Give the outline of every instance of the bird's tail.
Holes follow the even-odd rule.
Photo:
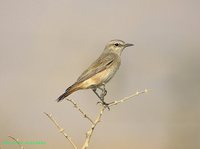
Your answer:
[[[74,84],[68,88],[66,89],[65,93],[64,93],[60,96],[59,97],[57,100],[57,102],[61,101],[62,100],[74,92],[80,89],[79,85],[80,87],[79,83],[76,83]]]

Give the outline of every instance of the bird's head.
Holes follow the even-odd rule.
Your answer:
[[[104,52],[110,52],[115,53],[119,55],[121,55],[121,54],[124,48],[125,49],[126,47],[133,46],[133,44],[127,43],[123,42],[125,41],[119,40],[112,40],[108,42],[104,50]]]

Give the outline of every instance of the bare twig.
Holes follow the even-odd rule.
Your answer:
[[[19,141],[19,139],[17,139],[12,136],[7,136],[12,139],[19,145],[20,149],[24,149],[24,148]]]
[[[101,118],[106,108],[106,106],[102,105],[101,106],[100,112],[95,121],[94,124],[92,124],[91,128],[87,131],[86,136],[85,142],[84,143],[82,147],[82,149],[87,149],[89,145],[91,137],[96,126],[101,120]]]
[[[60,133],[64,135],[67,140],[71,143],[74,149],[78,149],[74,142],[72,140],[70,136],[65,133],[63,128],[59,126],[59,125],[56,121],[52,116],[52,114],[49,114],[45,112],[43,113],[52,121],[59,131]]]
[[[82,147],[82,149],[87,149],[89,145],[91,137],[96,126],[101,120],[101,118],[104,112],[107,107],[101,104],[101,109],[99,114],[96,119],[94,123],[91,127],[87,132],[86,134],[86,138],[84,143]],[[131,98],[139,95],[145,93],[147,93],[148,90],[146,89],[143,91],[137,92],[129,96],[122,98],[124,99],[113,101],[115,102],[111,102],[108,106],[110,107],[126,101]]]
[[[66,100],[72,103],[77,110],[78,108],[78,111],[82,114],[84,118],[88,119],[92,124],[94,124],[93,120],[84,112],[83,111],[78,105],[77,103],[76,103],[71,99],[66,98]]]
[[[87,119],[92,123],[91,128],[87,131],[86,136],[84,143],[82,147],[82,149],[87,149],[89,145],[91,138],[95,128],[99,122],[100,122],[104,112],[106,108],[108,108],[112,106],[117,105],[126,101],[133,97],[137,96],[144,93],[146,93],[149,91],[146,89],[143,91],[137,92],[129,96],[123,98],[119,100],[116,100],[110,103],[111,104],[104,106],[106,105],[101,104],[100,108],[100,112],[97,116],[94,122],[89,116],[86,115],[86,114],[74,101],[70,99],[65,99],[70,102],[71,102],[78,111]],[[59,125],[52,116],[53,115],[44,112],[48,117],[54,124],[56,126],[60,133],[62,133],[69,142],[71,143],[74,148],[75,149],[77,149],[76,145],[74,144],[72,140],[64,131],[64,129],[59,126]]]
[[[116,100],[110,103],[109,106],[110,107],[118,104],[126,101],[133,97],[137,96],[144,93],[147,93],[149,91],[146,89],[142,91],[137,91],[137,92],[129,96],[125,97],[124,98],[120,100]]]

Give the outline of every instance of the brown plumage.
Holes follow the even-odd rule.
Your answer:
[[[84,71],[73,85],[66,89],[65,93],[60,96],[57,100],[58,102],[62,100],[74,92],[81,89],[93,89],[94,93],[98,87],[99,89],[102,85],[104,86],[114,75],[118,69],[120,65],[121,61],[120,57],[123,50],[125,48],[129,46],[131,46],[134,44],[128,44],[120,40],[111,40],[106,46],[103,52],[97,60],[92,63],[89,67],[89,68]]]
[[[78,83],[76,83],[72,85],[66,89],[65,93],[64,93],[60,96],[59,97],[57,100],[59,103],[60,100],[64,100],[63,99],[71,94],[76,91],[79,90]]]

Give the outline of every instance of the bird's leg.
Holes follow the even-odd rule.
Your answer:
[[[105,95],[106,97],[107,92],[105,88],[105,84],[104,84],[101,86],[96,88],[92,89],[93,91],[98,97],[101,101],[102,102],[96,102],[98,103],[96,104],[101,103],[105,106],[106,106],[106,109],[107,107],[110,111],[109,105],[108,107],[109,103],[106,103],[104,100]],[[101,94],[99,95],[96,90],[97,90],[97,88],[100,90],[101,90]]]
[[[97,88],[94,88],[92,89],[95,94],[96,94],[99,99],[101,99],[101,97],[97,92]]]

